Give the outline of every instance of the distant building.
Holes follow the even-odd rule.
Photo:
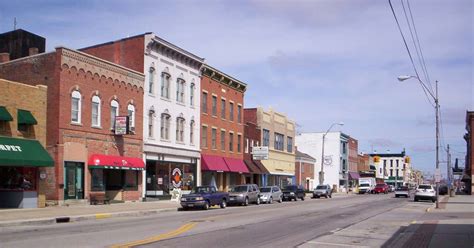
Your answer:
[[[286,115],[276,112],[271,109],[267,111],[259,107],[257,108],[248,108],[244,110],[245,123],[249,122],[256,123],[260,131],[261,135],[260,142],[261,146],[268,147],[269,151],[269,159],[260,161],[264,166],[266,170],[270,174],[264,174],[262,185],[276,185],[281,187],[295,183],[295,152],[294,148],[295,126],[295,122],[289,119]]]
[[[466,141],[467,145],[467,149],[465,161],[465,168],[464,173],[461,180],[467,185],[467,192],[471,195],[474,190],[474,181],[472,180],[474,176],[474,136],[473,132],[474,126],[474,111],[466,111],[466,129],[467,133],[463,136]]]
[[[339,191],[345,191],[349,187],[348,183],[349,175],[348,166],[349,148],[348,150],[349,135],[339,132],[328,132],[325,138],[324,149],[324,184],[330,184],[331,186]],[[299,150],[317,159],[322,158],[322,141],[324,133],[302,133],[296,137],[296,144]],[[321,164],[317,162],[315,169],[314,178],[319,184],[319,173],[321,169]]]
[[[20,29],[15,30],[0,34],[0,63],[25,57],[36,54],[45,52],[45,46],[46,42],[45,38],[27,31]]]
[[[296,149],[295,175],[296,177],[296,184],[304,186],[305,190],[310,190],[314,189],[317,184],[318,183],[314,181],[314,170],[315,164],[317,160],[309,155],[301,152]]]
[[[377,153],[369,154],[370,158],[369,162],[371,166],[375,166],[375,175],[378,182],[384,182],[390,185],[405,185],[410,183],[411,167],[410,158],[406,155],[404,150],[400,153]]]
[[[358,164],[359,160],[358,155],[358,140],[352,137],[349,137],[348,144],[348,170],[349,170],[348,174],[349,186],[350,188],[354,188],[358,184],[358,180],[360,177],[358,170]]]

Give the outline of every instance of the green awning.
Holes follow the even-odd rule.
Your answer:
[[[31,112],[26,110],[18,109],[18,124],[35,125],[37,124],[37,121],[31,113]]]
[[[10,166],[39,167],[43,167],[54,166],[54,161],[42,145],[36,140],[23,139],[7,137],[0,137],[0,166]]]
[[[6,108],[7,107],[1,106],[0,107],[0,121],[12,121],[13,119],[13,118],[10,114]]]

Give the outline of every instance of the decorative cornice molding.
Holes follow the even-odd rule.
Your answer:
[[[97,74],[101,76],[122,82],[129,84],[143,90],[145,77],[144,74],[107,61],[82,52],[63,47],[55,48],[61,51],[61,66],[65,65],[70,68],[74,67],[78,70],[84,70],[85,72],[89,72],[93,75]]]
[[[247,85],[241,81],[234,78],[210,66],[206,64],[202,64],[204,65],[201,68],[201,75],[207,77],[220,83],[230,87],[242,93],[246,91]]]

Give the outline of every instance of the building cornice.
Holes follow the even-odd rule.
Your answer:
[[[247,85],[241,81],[234,78],[233,77],[206,64],[203,64],[201,68],[201,76],[205,76],[222,84],[230,87],[242,93],[246,91]]]

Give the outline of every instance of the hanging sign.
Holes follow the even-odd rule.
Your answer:
[[[129,117],[127,116],[116,116],[115,119],[115,135],[123,135],[128,134],[129,126]]]

